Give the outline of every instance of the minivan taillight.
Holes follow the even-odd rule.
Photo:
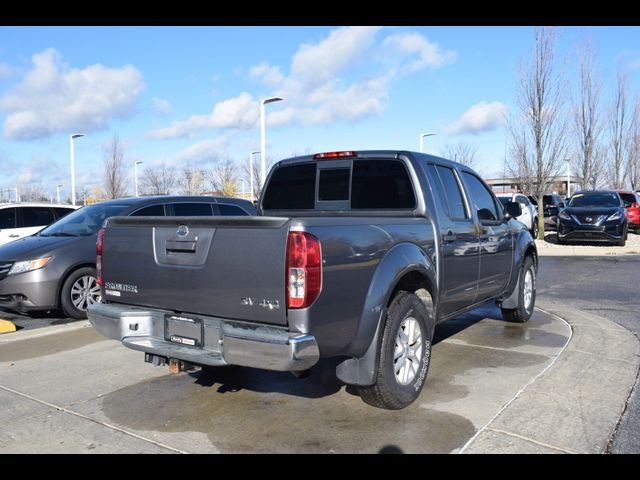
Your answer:
[[[289,232],[287,244],[286,263],[286,293],[287,307],[294,309],[306,308],[314,302],[320,293],[322,285],[322,259],[320,243],[316,237],[306,232]]]
[[[101,286],[103,286],[102,267],[103,243],[104,243],[105,229],[101,228],[98,234],[96,246],[96,263],[97,279],[97,283]]]

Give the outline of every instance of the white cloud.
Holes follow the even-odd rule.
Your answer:
[[[227,152],[227,139],[224,137],[218,137],[218,138],[202,141],[191,145],[178,153],[178,159],[184,162],[188,162],[196,164],[203,164],[215,161],[226,156]]]
[[[112,119],[127,117],[133,112],[136,100],[144,87],[141,73],[134,67],[130,65],[119,68],[109,68],[99,64],[90,65],[83,69],[73,68],[63,61],[61,56],[55,49],[50,48],[32,56],[32,67],[22,78],[20,83],[0,98],[0,109],[7,114],[4,124],[4,136],[11,139],[29,139],[42,138],[60,132],[68,132],[79,130],[86,132],[99,130],[107,127]]]
[[[455,61],[457,55],[455,51],[448,50],[443,52],[437,43],[431,42],[423,36],[414,32],[407,32],[390,35],[383,42],[384,46],[393,50],[397,53],[403,54],[410,58],[405,58],[406,64],[402,67],[413,73],[414,72],[427,68],[439,68]]]
[[[147,136],[154,139],[167,139],[185,137],[196,131],[215,128],[224,129],[247,129],[253,127],[258,120],[259,114],[259,107],[257,102],[250,94],[243,92],[239,96],[216,103],[211,113],[207,115],[194,115],[185,120],[175,122],[170,126],[159,129],[149,132]]]
[[[391,83],[398,71],[414,71],[426,68],[439,68],[455,60],[455,52],[442,50],[437,44],[416,33],[396,33],[379,40],[375,38],[382,27],[338,27],[316,43],[301,44],[291,59],[288,72],[279,66],[263,62],[249,68],[249,76],[259,80],[270,89],[253,98],[248,92],[216,104],[210,114],[200,114],[175,122],[171,125],[148,133],[149,138],[162,139],[184,137],[198,130],[213,129],[246,129],[256,126],[259,116],[259,99],[274,94],[286,100],[267,108],[267,124],[274,127],[295,123],[307,125],[312,124],[326,124],[341,120],[354,121],[381,114],[387,105]],[[382,62],[378,50],[391,54],[398,68],[391,68]]]
[[[153,108],[156,113],[163,114],[168,114],[172,112],[172,108],[171,104],[168,100],[160,98],[154,97],[152,100]]]
[[[507,106],[503,103],[495,101],[493,102],[481,102],[473,106],[464,113],[462,115],[459,120],[446,127],[445,131],[450,134],[478,134],[496,129],[502,123],[507,112]]]
[[[636,58],[636,59],[630,61],[628,65],[630,69],[635,70],[639,70],[640,68],[640,58]]]

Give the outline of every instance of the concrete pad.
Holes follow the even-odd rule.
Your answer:
[[[486,429],[476,439],[470,447],[466,449],[464,453],[469,454],[549,454],[570,453],[546,446],[503,432],[495,431],[491,429]]]
[[[11,334],[0,337],[0,345],[7,343],[25,339],[35,338],[58,333],[69,332],[84,328],[92,328],[90,323],[87,319],[83,321],[75,321],[59,325],[54,325],[36,329],[25,329],[17,331]]]
[[[0,387],[0,426],[6,426],[12,423],[42,414],[55,412],[56,409],[43,404],[8,391]]]
[[[637,370],[637,366],[624,362],[604,359],[599,356],[572,351],[565,351],[549,371],[533,384],[491,423],[490,428],[516,433],[521,436],[557,448],[584,453],[603,453],[617,422],[623,411],[628,394],[635,381]]]
[[[4,454],[29,452],[30,453],[174,453],[172,450],[103,426],[88,420],[60,411],[43,415],[19,422],[0,426],[0,450]]]

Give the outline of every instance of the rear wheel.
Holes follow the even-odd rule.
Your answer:
[[[61,292],[61,306],[63,311],[66,316],[76,319],[87,319],[87,306],[100,302],[101,298],[100,288],[97,282],[95,269],[90,267],[83,267],[71,273],[64,282]]]
[[[536,239],[537,239],[539,230],[538,224],[538,220],[539,219],[535,218],[532,223],[532,227],[530,231],[533,238]]]
[[[536,273],[532,257],[527,256],[524,261],[519,274],[518,290],[518,306],[514,309],[501,308],[504,319],[510,322],[519,323],[524,323],[528,321],[532,315],[535,303],[536,291]]]
[[[359,388],[362,399],[370,405],[387,409],[401,409],[411,404],[419,395],[424,385],[430,361],[434,322],[423,303],[417,295],[402,291],[395,296],[388,309],[382,341],[379,350],[378,369],[374,385]]]

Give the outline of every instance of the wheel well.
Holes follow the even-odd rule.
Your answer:
[[[407,273],[399,280],[391,294],[388,303],[387,307],[399,291],[407,291],[416,294],[423,302],[430,316],[435,319],[435,310],[433,300],[431,283],[427,277],[419,272],[415,271]]]
[[[69,276],[77,270],[81,268],[87,267],[92,268],[96,268],[95,264],[89,263],[81,264],[72,267],[62,276],[60,281],[57,287],[57,293],[56,297],[57,301],[57,308],[61,308],[62,304],[61,303],[61,299],[62,289],[64,284]]]
[[[536,272],[537,272],[538,266],[538,256],[536,252],[536,250],[533,245],[529,245],[523,257],[523,261],[524,263],[524,259],[528,256],[531,256],[533,261]]]

